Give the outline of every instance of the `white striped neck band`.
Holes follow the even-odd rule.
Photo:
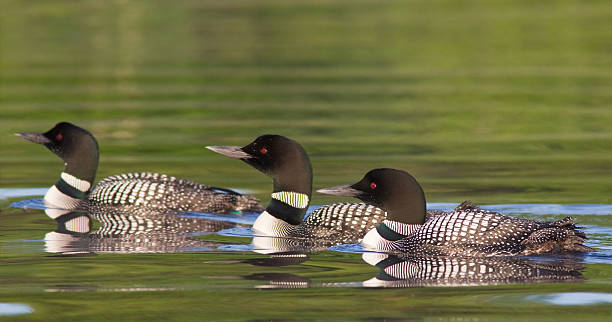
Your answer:
[[[79,190],[80,191],[84,192],[88,191],[91,186],[91,183],[85,180],[80,179],[72,175],[65,172],[61,172],[61,178],[67,183],[71,186]]]
[[[62,172],[60,178],[54,186],[62,193],[73,198],[78,199],[83,199],[88,191],[91,185],[91,183],[87,181],[79,179],[67,173]]]
[[[271,197],[276,200],[280,201],[294,208],[303,209],[307,208],[309,203],[309,199],[308,195],[302,193],[287,191],[282,191],[273,193],[272,193]]]

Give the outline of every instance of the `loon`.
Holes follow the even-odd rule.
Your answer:
[[[303,238],[314,242],[304,243],[310,248],[324,245],[354,243],[363,238],[364,232],[374,227],[386,217],[383,209],[362,203],[338,203],[322,207],[316,210],[303,220],[310,202],[313,177],[311,163],[305,150],[298,142],[279,135],[262,135],[246,146],[208,146],[207,148],[217,153],[233,158],[241,160],[267,175],[273,179],[273,191],[270,202],[265,210],[258,217],[252,226],[255,233],[273,237],[288,237]],[[284,242],[281,238],[267,238],[272,247],[285,252]]]
[[[70,123],[61,122],[45,133],[28,132],[15,134],[29,141],[43,145],[64,160],[65,168],[56,184],[49,189],[44,198],[45,204],[51,208],[59,208],[54,214],[52,209],[46,213],[54,219],[64,214],[67,210],[82,209],[91,212],[99,212],[123,210],[131,214],[136,210],[140,210],[143,214],[154,214],[181,211],[226,213],[246,211],[258,212],[264,210],[257,198],[247,195],[243,195],[228,189],[212,187],[190,181],[156,173],[131,173],[112,176],[102,180],[92,188],[98,166],[99,154],[98,143],[92,134],[86,130]]]
[[[318,190],[318,192],[335,195],[356,197],[368,203],[382,208],[388,213],[385,221],[367,233],[362,242],[365,247],[386,251],[435,256],[489,256],[530,255],[551,252],[563,252],[567,251],[586,252],[594,250],[582,244],[587,236],[576,228],[571,217],[552,222],[539,222],[531,220],[513,218],[466,204],[452,211],[425,221],[426,204],[424,192],[415,178],[408,173],[401,170],[384,168],[369,171],[362,180],[352,185],[339,186]]]

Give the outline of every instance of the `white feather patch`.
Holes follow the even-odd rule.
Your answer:
[[[44,201],[47,206],[53,207],[57,207],[63,209],[73,209],[77,208],[81,201],[80,199],[76,199],[69,196],[63,193],[54,185],[47,192],[44,197]]]
[[[400,234],[405,236],[409,235],[420,228],[423,225],[419,224],[406,224],[394,221],[388,220],[384,220],[383,222],[387,227],[396,232]]]
[[[88,191],[91,186],[91,183],[87,181],[79,179],[67,173],[63,172],[61,174],[61,178],[67,183],[78,190],[84,192]]]
[[[278,192],[272,193],[271,197],[282,202],[287,204],[295,208],[303,209],[307,207],[309,203],[309,199],[308,195],[300,193],[287,191]]]
[[[390,245],[392,242],[385,239],[381,236],[375,228],[373,228],[366,234],[361,242],[362,246],[367,249],[388,250]]]
[[[273,216],[266,211],[262,212],[255,221],[252,227],[253,231],[257,234],[260,234],[268,236],[276,236],[278,237],[291,236],[291,233],[295,231],[296,227],[295,225],[292,225],[284,221]]]

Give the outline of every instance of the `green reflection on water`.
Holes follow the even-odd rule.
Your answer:
[[[313,160],[316,188],[356,181],[370,168],[385,166],[409,170],[423,185],[429,201],[458,202],[468,198],[478,203],[612,203],[612,136],[610,28],[610,3],[603,1],[488,2],[420,1],[319,1],[292,3],[281,1],[184,1],[179,4],[165,1],[58,1],[30,2],[3,0],[0,21],[0,187],[45,187],[56,181],[62,162],[43,148],[9,135],[19,131],[44,131],[63,119],[87,128],[98,137],[102,154],[98,178],[129,171],[155,171],[188,178],[207,184],[248,189],[266,201],[269,196],[270,180],[241,163],[226,160],[203,149],[204,145],[245,144],[261,133],[280,133],[302,142]],[[294,274],[318,283],[359,282],[374,276],[376,269],[362,262],[358,255],[322,251],[301,265],[278,268],[257,267],[235,261],[262,256],[251,253],[222,253],[127,255],[110,254],[76,258],[42,254],[42,242],[20,243],[14,240],[40,239],[56,226],[40,212],[7,209],[3,200],[0,215],[0,302],[30,304],[36,311],[10,320],[267,319],[340,319],[396,317],[439,320],[608,320],[609,306],[562,307],[504,299],[503,294],[527,295],[554,292],[605,292],[610,280],[610,265],[586,264],[587,283],[383,290],[320,287],[292,290],[258,290],[253,287],[266,282],[238,279],[234,277],[267,273]],[[581,223],[610,227],[610,219],[584,216]],[[333,199],[314,194],[313,204],[329,203]],[[231,242],[231,238],[209,237],[216,241]]]

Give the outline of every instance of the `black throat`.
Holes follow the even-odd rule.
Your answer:
[[[68,183],[62,178],[60,176],[60,179],[56,182],[55,186],[58,190],[64,194],[76,199],[83,199],[88,194],[91,189],[91,181],[90,183],[90,187],[88,191],[82,191],[74,187]]]
[[[96,144],[95,151],[91,151],[65,159],[66,164],[64,172],[65,172],[77,178],[90,182],[90,184],[93,184],[97,170],[99,159],[99,153]],[[93,150],[93,147],[87,147],[89,148]]]
[[[424,192],[414,177],[404,172],[391,172],[385,183],[386,193],[381,206],[387,213],[387,220],[395,221],[405,224],[422,224],[425,222],[426,210],[426,200]]]
[[[308,203],[305,208],[296,208],[280,200],[272,198],[267,207],[266,211],[276,218],[283,220],[293,225],[296,225],[301,223],[307,211],[312,192],[312,182],[313,178],[312,169],[308,156],[304,153],[301,158],[275,171],[273,175],[273,193],[290,192],[306,195],[308,199]]]
[[[271,199],[266,209],[267,212],[273,216],[286,222],[293,225],[297,225],[301,223],[304,216],[305,216],[307,208],[303,209],[293,207],[279,200]]]
[[[380,236],[389,241],[396,241],[405,238],[406,236],[401,234],[394,231],[388,227],[383,223],[382,223],[375,227]]]

